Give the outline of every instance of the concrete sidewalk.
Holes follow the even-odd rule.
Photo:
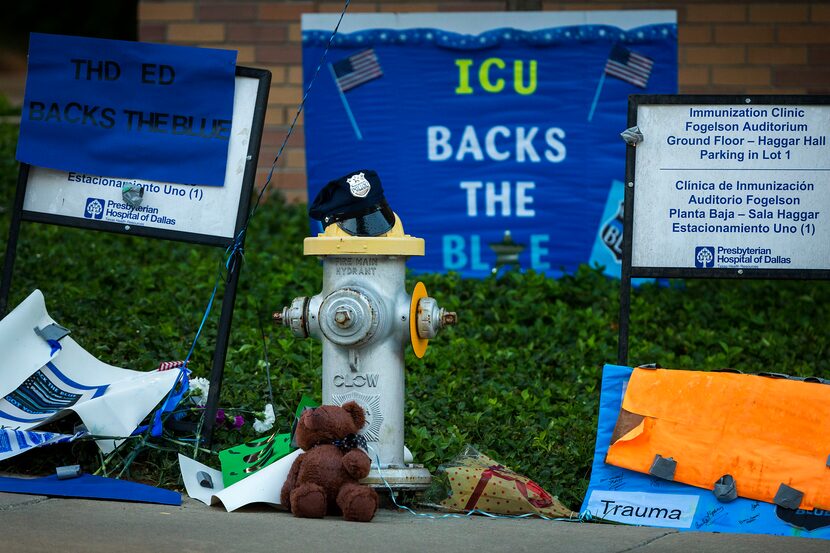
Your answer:
[[[828,541],[802,538],[687,532],[681,533],[667,529],[544,521],[536,519],[509,520],[480,517],[434,520],[387,510],[380,510],[371,524],[349,523],[333,517],[322,520],[299,519],[265,506],[226,513],[222,507],[208,507],[185,496],[181,507],[119,502],[67,499],[0,493],[0,529],[3,533],[1,549],[4,553],[59,551],[88,553],[177,552],[330,552],[347,548],[362,553],[394,553],[438,551],[512,552],[535,551],[618,553],[634,551],[644,553],[664,551],[681,553],[785,551],[826,553],[830,548]]]

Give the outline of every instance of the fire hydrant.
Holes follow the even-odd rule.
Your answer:
[[[443,327],[457,323],[456,313],[441,309],[419,281],[411,296],[405,291],[405,264],[407,256],[424,255],[424,240],[404,234],[401,220],[395,215],[395,225],[386,233],[377,237],[352,236],[335,224],[328,225],[325,232],[304,240],[304,254],[322,257],[324,273],[322,292],[310,298],[298,297],[280,312],[274,314],[275,321],[289,327],[297,338],[313,337],[321,340],[323,346],[322,403],[340,405],[353,399],[366,410],[367,422],[361,433],[367,440],[374,468],[365,482],[374,485],[383,485],[383,479],[397,489],[426,487],[430,481],[429,472],[420,465],[406,464],[404,456],[404,349],[410,343],[419,359],[424,355],[428,343]]]

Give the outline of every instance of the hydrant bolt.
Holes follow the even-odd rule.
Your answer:
[[[452,311],[447,312],[442,309],[441,322],[441,326],[443,327],[456,325],[458,321],[457,313]]]
[[[280,312],[274,312],[272,316],[274,323],[280,325],[284,324],[284,314],[281,310]]]
[[[457,316],[455,312],[447,312],[443,308],[439,308],[435,299],[430,297],[423,297],[418,302],[416,314],[417,320],[417,331],[420,338],[425,339],[433,339],[441,329],[447,326],[456,324],[457,320]]]
[[[347,307],[343,306],[337,309],[334,317],[336,324],[342,328],[347,328],[352,326],[353,322],[352,315],[350,311]]]

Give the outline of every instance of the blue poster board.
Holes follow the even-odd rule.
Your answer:
[[[648,475],[606,464],[605,459],[621,407],[625,389],[633,371],[629,366],[606,365],[603,370],[597,437],[590,481],[581,512],[590,511],[592,517],[631,524],[713,532],[756,533],[829,539],[830,535],[830,513],[819,509],[812,511],[784,509],[773,504],[739,497],[728,503],[720,503],[711,491],[653,477]]]
[[[94,175],[196,185],[223,186],[231,132],[236,62],[236,51],[31,33],[28,72],[17,154],[19,161],[35,166]]]
[[[426,239],[426,257],[410,259],[409,266],[418,271],[456,271],[466,276],[484,277],[496,268],[498,244],[511,240],[521,247],[520,266],[555,276],[575,270],[579,264],[592,262],[606,266],[608,273],[618,275],[621,255],[613,214],[623,189],[625,146],[618,134],[625,128],[628,95],[634,93],[675,93],[678,84],[675,11],[643,12],[494,13],[462,14],[364,14],[347,16],[317,77],[305,111],[306,152],[309,200],[329,181],[361,167],[378,171],[389,203],[402,219],[406,233]],[[303,15],[303,63],[306,86],[315,73],[337,19],[322,15]]]

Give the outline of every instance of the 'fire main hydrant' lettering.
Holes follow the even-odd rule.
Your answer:
[[[338,276],[362,275],[367,276],[375,276],[377,268],[377,260],[372,258],[346,257],[338,260],[337,259],[336,274]]]

